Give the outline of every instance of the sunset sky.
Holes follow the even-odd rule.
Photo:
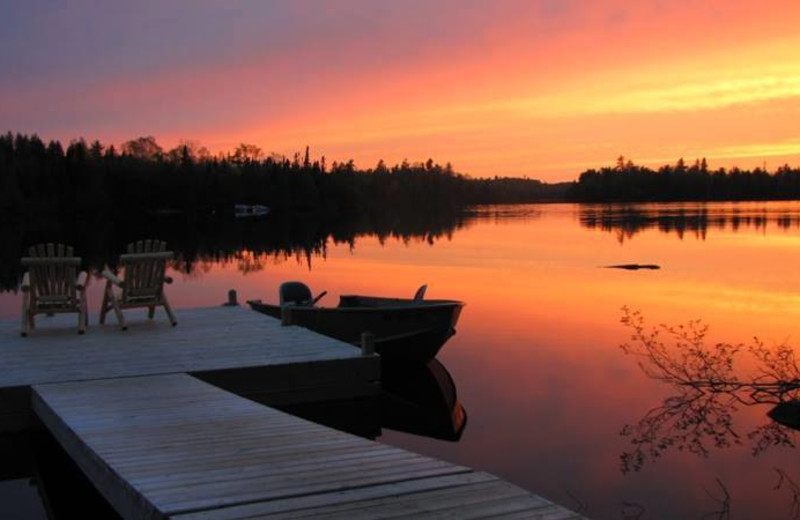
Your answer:
[[[167,149],[182,139],[197,140],[213,151],[229,151],[242,142],[257,144],[266,151],[290,155],[310,144],[313,156],[325,155],[328,161],[354,159],[359,167],[372,167],[381,157],[390,163],[431,158],[474,176],[523,175],[550,181],[572,180],[584,169],[612,164],[620,154],[647,166],[706,156],[711,166],[800,165],[800,0],[623,1],[619,0],[318,0],[254,1],[222,0],[120,2],[32,0],[6,3],[0,22],[0,131],[38,133],[42,138],[66,141],[79,136],[116,144],[141,135],[153,135]]]

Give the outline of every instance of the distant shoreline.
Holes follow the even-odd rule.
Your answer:
[[[353,161],[327,163],[325,157],[312,158],[309,148],[291,158],[265,154],[255,145],[241,144],[234,152],[213,157],[201,146],[187,142],[165,152],[151,136],[125,142],[119,150],[96,141],[88,144],[82,139],[72,141],[65,149],[58,140],[45,143],[38,136],[7,133],[0,136],[0,219],[8,221],[49,216],[67,219],[86,218],[130,218],[136,215],[168,212],[187,215],[231,215],[238,204],[266,206],[272,214],[312,213],[333,217],[366,217],[382,214],[429,214],[489,204],[566,202],[573,203],[694,202],[800,200],[800,169],[784,165],[775,170],[709,169],[704,158],[688,164],[682,159],[654,170],[619,157],[616,166],[587,170],[574,182],[547,183],[532,179],[500,177],[477,179],[458,173],[449,163],[442,165],[432,160],[388,166],[382,160],[372,169],[357,169]]]

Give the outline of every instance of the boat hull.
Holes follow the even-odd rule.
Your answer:
[[[430,300],[419,302],[408,300],[358,296],[342,296],[340,306],[333,308],[302,306],[293,306],[283,309],[288,312],[285,320],[294,325],[300,326],[360,347],[362,333],[369,332],[374,335],[376,351],[384,358],[400,358],[424,363],[434,358],[445,343],[455,332],[455,327],[463,306],[462,302],[446,300]],[[281,319],[283,311],[279,305],[267,304],[257,300],[248,302],[253,310]]]

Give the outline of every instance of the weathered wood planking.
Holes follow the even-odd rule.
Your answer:
[[[310,516],[322,518],[439,517],[476,518],[507,515],[550,520],[580,518],[575,514],[493,476],[353,436],[268,408],[221,390],[186,374],[38,385],[33,387],[33,410],[100,491],[125,518],[174,518],[182,520],[231,520],[247,518],[294,518]]]
[[[25,393],[30,385],[48,383],[175,373],[192,373],[228,389],[245,395],[274,397],[270,404],[281,404],[372,395],[378,391],[379,361],[377,357],[363,357],[359,349],[299,327],[282,327],[278,320],[239,307],[215,307],[179,310],[180,325],[173,327],[163,320],[147,320],[146,310],[128,315],[129,330],[122,332],[116,324],[96,325],[94,319],[86,335],[74,334],[74,324],[62,317],[41,318],[36,329],[26,338],[20,338],[17,321],[0,321],[0,431],[23,428],[30,424],[16,396]]]
[[[42,320],[42,325],[26,338],[19,337],[15,321],[0,321],[0,388],[51,382],[148,375],[152,374],[216,370],[276,364],[360,358],[359,349],[299,327],[282,327],[278,320],[239,307],[215,307],[183,310],[179,312],[180,323],[175,329],[162,321],[146,319],[144,310],[138,322],[132,312],[130,330],[122,332],[114,325],[99,326],[93,323],[85,336],[66,334],[59,316]]]

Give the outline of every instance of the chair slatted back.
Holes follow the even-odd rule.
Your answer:
[[[22,265],[27,268],[30,278],[31,289],[34,299],[38,305],[44,304],[59,305],[69,307],[77,304],[77,289],[75,285],[78,271],[81,263],[81,258],[74,256],[73,248],[62,244],[46,243],[48,244],[38,244],[29,248],[29,257],[21,258]]]
[[[120,261],[125,271],[122,298],[123,303],[154,299],[159,299],[162,293],[166,270],[167,261],[173,258],[173,253],[166,250],[166,242],[155,240],[146,240],[128,244],[127,249],[128,253],[121,255]]]

